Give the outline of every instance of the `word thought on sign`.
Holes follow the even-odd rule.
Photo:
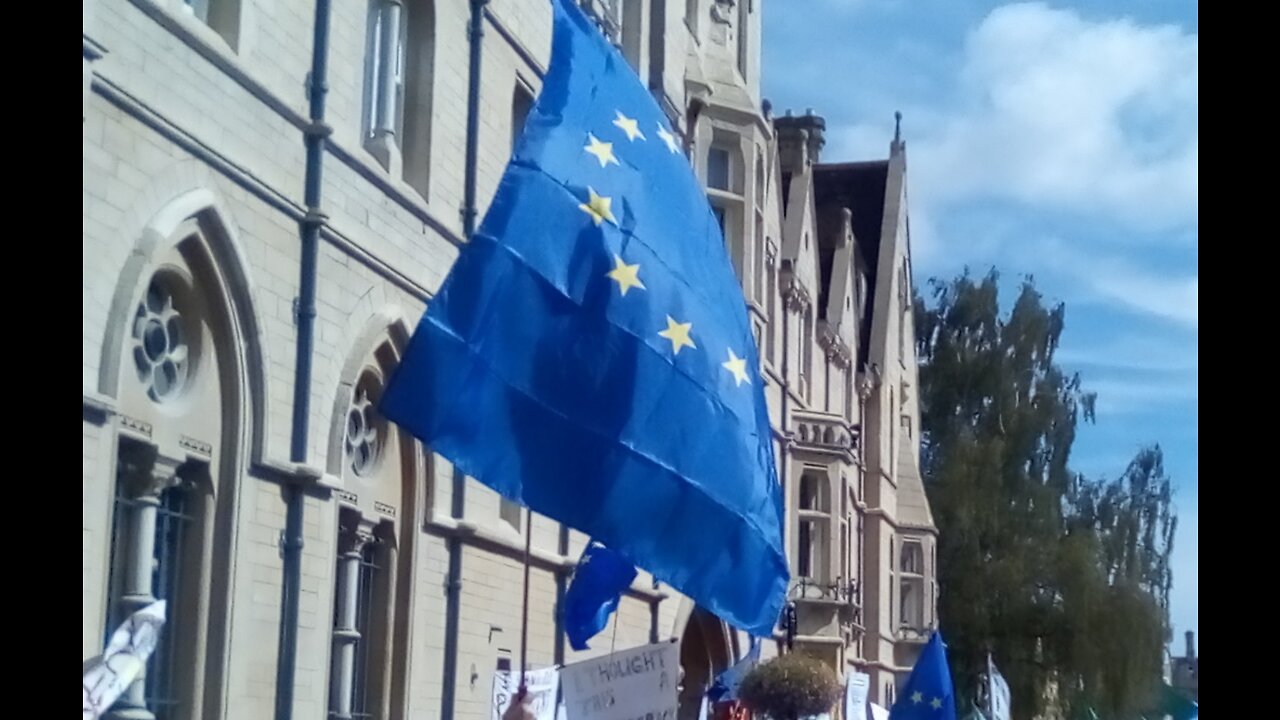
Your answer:
[[[561,671],[566,720],[675,720],[677,711],[677,687],[680,672],[676,644],[660,643],[622,651],[566,666]]]

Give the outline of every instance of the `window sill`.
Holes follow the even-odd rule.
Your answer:
[[[237,48],[225,37],[216,30],[187,10],[187,6],[180,0],[132,0],[130,1],[163,25],[168,25],[170,30],[180,35],[186,35],[227,59],[238,58]]]

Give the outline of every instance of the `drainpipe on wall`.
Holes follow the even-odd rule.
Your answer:
[[[657,644],[659,641],[660,605],[663,598],[659,597],[650,602],[650,621],[649,644]],[[655,578],[652,583],[652,589],[657,592],[660,588],[660,582]]]
[[[330,0],[316,0],[312,64],[307,83],[310,122],[304,131],[305,157],[304,200],[306,213],[300,224],[301,253],[299,294],[296,311],[297,328],[294,391],[290,449],[290,462],[300,465],[306,462],[308,449],[312,359],[316,310],[317,263],[320,230],[325,221],[321,206],[321,186],[324,145],[332,130],[324,121],[327,89],[327,62],[330,16]],[[294,683],[296,664],[305,491],[297,477],[288,488],[285,527],[282,540],[282,601],[276,691],[275,720],[291,720],[294,701]]]
[[[469,44],[469,66],[464,171],[463,206],[461,210],[464,238],[469,242],[474,233],[477,215],[477,186],[481,73],[484,13],[489,0],[471,0],[468,32]],[[460,599],[463,544],[456,532],[448,539],[448,567],[446,585],[445,645],[442,672],[441,720],[453,720],[456,690],[460,615]],[[451,509],[454,520],[462,519],[464,513],[466,484],[465,475],[455,468],[453,476]]]
[[[789,392],[789,324],[788,320],[789,316],[784,290],[782,309],[782,355],[781,370],[782,374],[781,411],[781,428],[783,439],[780,466],[780,481],[784,504],[784,517],[789,516],[788,487],[789,450],[790,434],[788,426]],[[784,607],[783,616],[784,620],[789,626],[792,616],[789,601]],[[788,650],[790,650],[792,639],[788,628]],[[788,534],[789,524],[784,522],[784,535]],[[787,537],[784,537],[783,549],[785,553],[787,545]]]
[[[569,573],[566,568],[560,567],[555,571],[556,593],[556,598],[554,614],[554,663],[559,666],[564,664],[565,656],[564,605],[564,600],[567,589],[567,578]],[[558,552],[562,557],[567,555],[569,550],[569,527],[563,523],[559,523]]]
[[[456,531],[447,540],[448,565],[445,586],[446,598],[444,652],[442,667],[441,720],[452,720],[455,702],[460,621],[460,600],[463,543]],[[455,468],[453,472],[451,515],[455,520],[462,519],[465,505],[465,475]]]

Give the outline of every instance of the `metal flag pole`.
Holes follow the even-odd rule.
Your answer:
[[[530,581],[532,522],[532,509],[526,509],[525,522],[525,545],[523,575],[523,599],[520,650],[520,681],[517,698],[522,699],[527,691],[527,651]]]

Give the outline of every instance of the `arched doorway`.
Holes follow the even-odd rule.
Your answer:
[[[690,615],[681,638],[680,651],[680,663],[683,676],[680,687],[678,720],[698,720],[701,699],[716,676],[728,668],[732,661],[730,646],[725,625],[719,618],[704,609],[695,607]]]

